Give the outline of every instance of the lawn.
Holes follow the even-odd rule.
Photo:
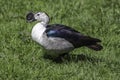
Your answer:
[[[26,1],[20,0],[0,0],[0,80],[120,80],[120,0],[30,0],[24,0]],[[82,33],[102,40],[102,44],[104,48],[103,50],[97,52],[84,47],[75,50],[70,53],[70,60],[65,59],[62,63],[58,63],[51,61],[53,60],[45,59],[43,57],[43,53],[41,47],[35,42],[31,39],[31,31],[32,27],[38,22],[28,23],[27,23],[25,18],[27,13],[31,11],[35,12],[42,11],[43,11],[47,13],[50,17],[50,24],[52,24],[57,23],[66,25],[71,27],[81,32]]]

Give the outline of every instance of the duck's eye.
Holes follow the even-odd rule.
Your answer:
[[[38,17],[40,14],[37,14]]]

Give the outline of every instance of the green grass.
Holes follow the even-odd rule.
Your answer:
[[[120,0],[35,0],[31,1],[27,0],[0,0],[0,80],[119,80],[120,78]],[[43,54],[40,46],[31,39],[31,31],[32,27],[37,23],[27,23],[25,19],[26,14],[30,11],[36,12],[40,11],[44,11],[49,14],[51,20],[50,24],[54,23],[58,23],[70,26],[75,29],[87,35],[98,38],[102,40],[102,44],[104,48],[103,50],[98,52],[90,50],[89,49],[84,47],[82,48],[77,49],[70,53],[74,55],[74,56],[70,61],[64,60],[64,62],[60,63],[56,63],[50,60],[46,59],[43,58]],[[78,58],[81,54],[83,57]],[[86,58],[82,60],[81,59],[81,58]]]

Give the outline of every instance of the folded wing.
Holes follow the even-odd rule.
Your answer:
[[[96,38],[94,38],[87,36],[86,36],[71,28],[67,26],[58,24],[54,24],[52,25],[48,25],[47,28],[46,33],[48,37],[56,37],[63,38],[73,44],[74,47],[77,48],[84,46],[86,46],[91,49],[93,49],[97,51],[102,49],[102,46],[97,43],[102,41]]]

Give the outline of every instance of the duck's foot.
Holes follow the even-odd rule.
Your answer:
[[[70,54],[67,53],[65,53],[58,56],[59,57],[54,57],[50,55],[46,55],[42,56],[46,59],[49,59],[53,61],[54,62],[58,63],[63,62],[67,57],[68,59],[68,55]]]
[[[53,61],[59,63],[64,61],[65,56],[69,55],[67,54],[69,53],[65,53],[63,54],[62,54],[57,57],[53,59]]]

